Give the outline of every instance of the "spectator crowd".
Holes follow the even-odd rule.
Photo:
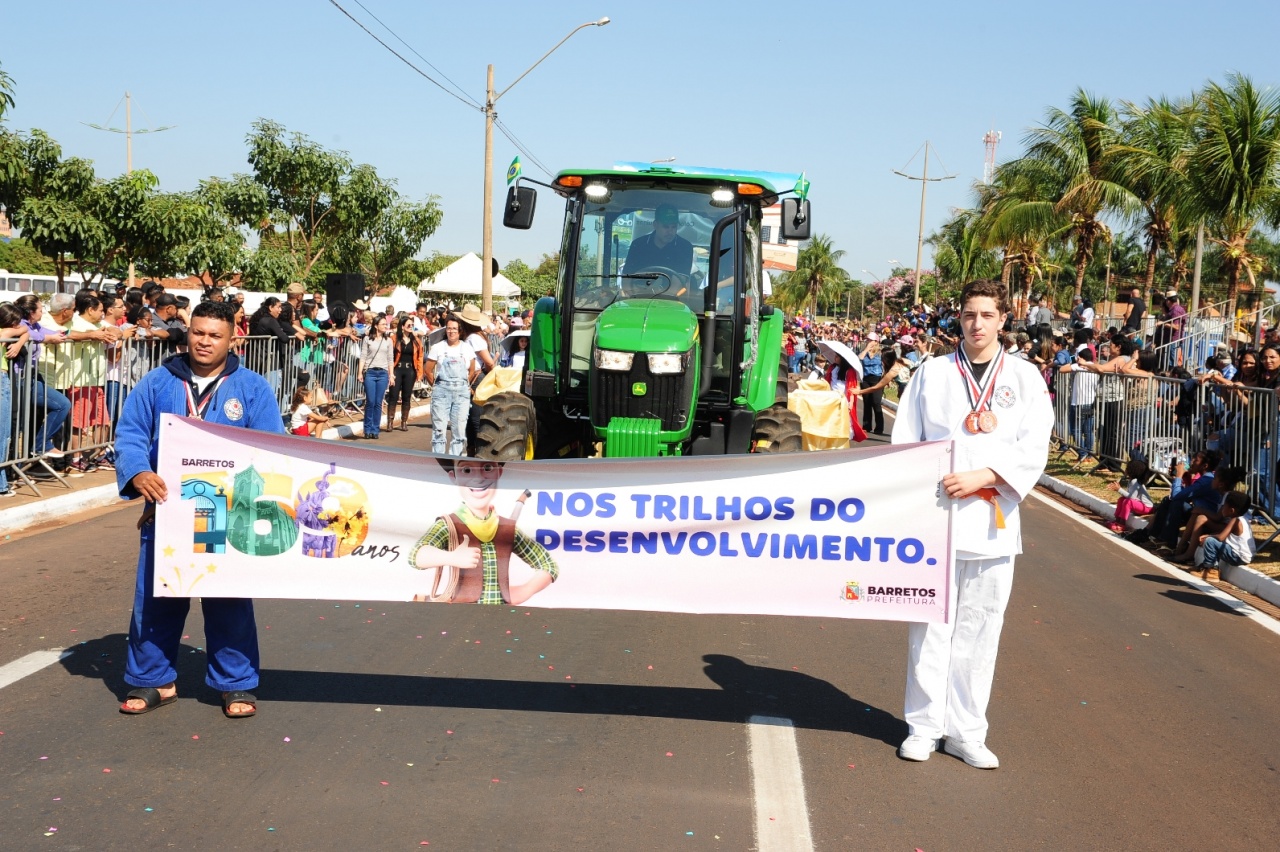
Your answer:
[[[497,365],[522,364],[527,345],[526,316],[488,317],[472,304],[453,312],[448,306],[419,303],[413,312],[372,311],[364,299],[327,308],[323,294],[309,294],[301,283],[289,284],[284,299],[269,295],[251,315],[244,308],[245,294],[236,288],[207,287],[201,300],[230,301],[235,309],[235,354],[245,366],[265,376],[275,393],[287,428],[297,435],[321,436],[335,413],[363,408],[363,436],[376,440],[384,427],[406,429],[412,401],[438,387],[433,447],[443,453],[446,429],[453,427],[452,453],[474,450],[474,419],[470,403],[472,386]],[[98,470],[113,470],[113,433],[126,397],[142,376],[168,357],[184,352],[192,305],[188,297],[168,292],[156,281],[118,292],[85,287],[74,294],[54,294],[45,302],[32,293],[0,307],[0,498],[14,496],[16,485],[50,477],[79,477]]]

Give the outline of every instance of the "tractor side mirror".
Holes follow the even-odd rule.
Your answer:
[[[528,230],[533,224],[537,195],[533,188],[516,185],[509,188],[503,215],[503,223],[505,227],[523,230]]]
[[[783,239],[792,240],[808,240],[810,236],[810,204],[807,199],[802,201],[796,198],[783,198],[782,203],[781,226],[781,234]]]

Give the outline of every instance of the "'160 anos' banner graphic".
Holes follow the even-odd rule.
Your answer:
[[[351,444],[266,434],[167,415],[162,424],[159,469],[171,496],[156,512],[156,595],[388,600],[709,613],[797,615],[923,621],[946,621],[951,555],[948,505],[938,494],[938,481],[952,467],[950,443],[784,455],[496,463],[394,451],[373,451]]]

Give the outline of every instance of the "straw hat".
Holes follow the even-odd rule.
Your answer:
[[[478,306],[473,303],[467,303],[460,312],[454,314],[458,319],[466,324],[479,327],[486,324],[490,321],[488,316],[480,310]]]

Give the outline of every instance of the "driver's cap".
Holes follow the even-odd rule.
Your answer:
[[[675,207],[668,204],[664,204],[657,207],[655,213],[655,222],[658,224],[679,224],[679,214]]]

